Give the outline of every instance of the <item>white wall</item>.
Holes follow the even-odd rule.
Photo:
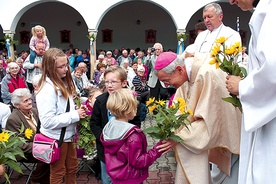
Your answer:
[[[77,1],[73,0],[65,0],[61,1],[49,0],[34,1],[28,0],[21,1],[13,0],[0,0],[1,14],[6,16],[0,16],[0,23],[3,29],[0,28],[0,39],[4,37],[3,31],[11,30],[15,30],[15,39],[20,41],[20,31],[30,31],[32,22],[40,22],[46,29],[51,45],[63,49],[67,49],[69,45],[60,43],[60,31],[65,29],[71,31],[71,42],[77,47],[83,50],[89,47],[89,41],[86,36],[88,35],[88,29],[98,29],[97,44],[97,48],[108,50],[121,47],[132,48],[140,47],[142,49],[153,45],[145,43],[145,29],[153,29],[157,30],[157,41],[162,43],[165,49],[175,49],[177,41],[176,38],[176,29],[185,29],[188,31],[194,28],[195,23],[202,17],[202,12],[201,8],[211,0],[194,0],[189,2],[181,0],[170,1],[164,0],[157,0],[153,1],[145,0],[135,1],[129,0],[119,1],[113,0],[89,1],[81,0]],[[235,29],[236,17],[240,16],[240,29],[246,29],[249,37],[250,33],[247,24],[251,13],[243,13],[240,9],[235,6],[230,6],[228,2],[221,4],[225,14],[224,23]],[[102,43],[102,29],[113,29],[113,43]],[[28,49],[28,44],[16,46],[18,51]],[[141,21],[140,25],[135,24],[138,19]],[[81,21],[81,25],[77,26],[77,21]],[[25,26],[21,27],[21,22],[25,22]],[[190,43],[186,40],[186,45]]]

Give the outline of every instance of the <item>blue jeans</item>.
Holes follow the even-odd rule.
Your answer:
[[[110,181],[110,176],[108,175],[106,171],[106,167],[105,162],[104,164],[101,160],[100,162],[101,166],[101,176],[102,184],[112,184],[111,179]]]
[[[29,57],[30,63],[32,63],[33,64],[36,56],[36,52],[34,52],[34,51],[30,49],[30,59]]]

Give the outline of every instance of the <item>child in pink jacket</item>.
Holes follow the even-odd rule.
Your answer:
[[[137,102],[136,98],[131,90],[122,88],[110,94],[107,103],[107,108],[113,116],[105,126],[102,133],[101,137],[101,141],[104,147],[106,168],[108,174],[111,178],[112,184],[139,184],[143,182],[148,176],[148,170],[149,166],[153,164],[155,160],[161,156],[163,153],[158,151],[157,146],[162,144],[159,142],[151,149],[147,152],[147,142],[146,137],[142,130],[136,126],[127,122],[131,119],[136,115],[137,106]]]

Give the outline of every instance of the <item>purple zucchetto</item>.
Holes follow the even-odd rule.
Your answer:
[[[157,57],[154,69],[156,70],[160,70],[167,66],[171,63],[177,58],[177,54],[173,52],[163,52]]]

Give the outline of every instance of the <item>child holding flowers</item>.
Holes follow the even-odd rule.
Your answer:
[[[122,184],[126,183],[139,184],[145,180],[148,176],[148,169],[151,164],[158,158],[162,155],[162,152],[159,152],[157,146],[161,144],[159,141],[151,150],[147,151],[147,144],[146,137],[142,130],[136,126],[132,124],[128,123],[128,121],[134,118],[136,114],[137,106],[137,100],[132,91],[128,89],[119,89],[110,95],[107,102],[107,107],[110,111],[113,116],[105,126],[102,133],[101,137],[101,141],[105,149],[105,154],[106,168],[107,172],[111,178],[111,181],[115,184]]]

